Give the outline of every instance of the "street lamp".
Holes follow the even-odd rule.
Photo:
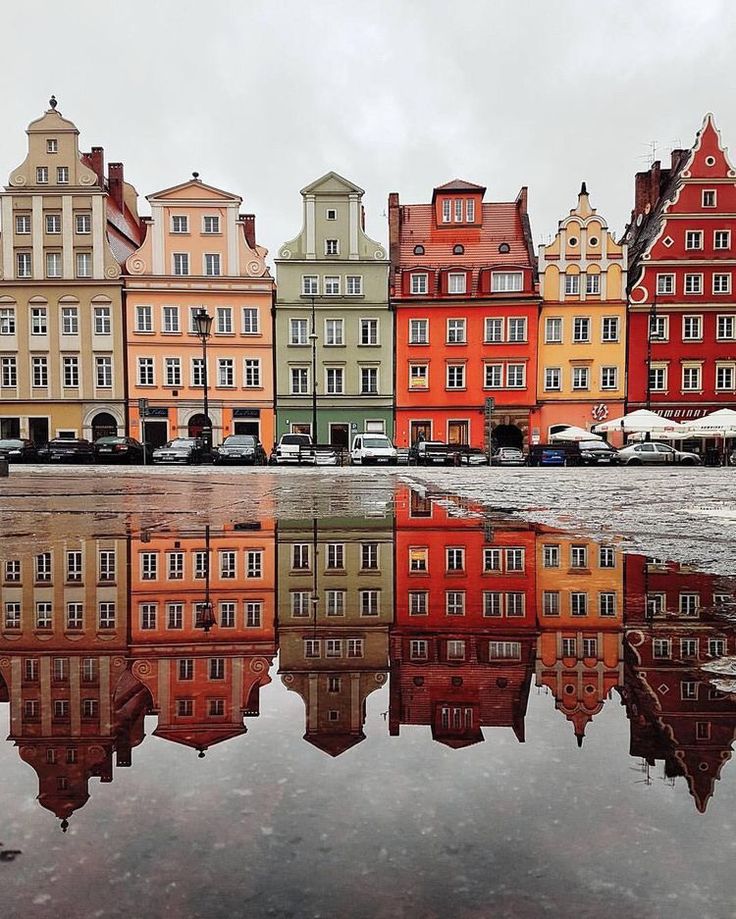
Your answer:
[[[202,628],[206,635],[212,626],[216,625],[216,620],[213,603],[210,598],[210,528],[207,524],[205,527],[205,563],[204,567],[205,579],[205,598],[204,602],[197,605],[195,624],[195,628]]]
[[[210,455],[212,447],[212,429],[209,416],[208,391],[207,346],[207,341],[210,337],[213,317],[209,315],[203,306],[193,315],[193,324],[195,333],[202,343],[203,365],[203,411],[205,419],[203,431],[206,455]]]
[[[312,295],[311,300],[311,331],[309,337],[312,347],[312,434],[313,444],[317,445],[317,374],[316,351],[317,335],[316,326],[315,299]]]

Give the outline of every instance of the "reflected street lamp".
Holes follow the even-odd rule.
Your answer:
[[[216,625],[216,619],[214,611],[214,607],[210,597],[210,528],[208,524],[205,527],[205,557],[204,561],[205,585],[205,597],[204,602],[197,605],[196,613],[195,628],[202,628],[206,635],[212,626]]]
[[[210,456],[212,448],[212,428],[209,415],[208,394],[207,344],[211,331],[213,317],[208,314],[205,308],[201,307],[193,316],[193,324],[195,333],[202,343],[203,377],[203,411],[205,419],[205,424],[203,428],[206,455]]]
[[[317,436],[317,375],[316,370],[317,366],[316,359],[316,348],[317,338],[316,327],[315,298],[311,296],[311,331],[309,337],[312,347],[312,434],[313,444],[316,445],[318,441]]]

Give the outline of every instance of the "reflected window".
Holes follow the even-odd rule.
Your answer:
[[[681,615],[686,616],[696,617],[699,615],[700,595],[696,593],[681,593],[679,596],[679,611]]]
[[[321,641],[318,639],[304,639],[304,654],[305,658],[319,658],[321,655]]]
[[[184,554],[181,552],[172,552],[167,555],[167,578],[173,580],[179,580],[183,578],[184,564]]]
[[[575,638],[562,638],[562,653],[563,657],[570,657],[575,658],[577,655],[577,643]]]
[[[98,609],[99,629],[111,629],[115,628],[116,622],[116,606],[114,602],[99,602]]]
[[[9,560],[5,562],[4,573],[4,580],[9,583],[19,583],[21,580],[21,564],[20,560]]]
[[[451,616],[465,616],[465,591],[446,591],[446,615]]]
[[[245,603],[246,621],[246,628],[260,628],[262,624],[262,611],[263,605],[261,601],[249,601]]]
[[[446,550],[446,570],[449,572],[460,572],[464,571],[465,552],[464,548],[454,547],[448,547]]]
[[[599,595],[599,614],[603,617],[615,617],[617,612],[616,595],[614,592],[601,592]]]
[[[194,680],[194,661],[191,659],[180,659],[178,663],[178,676],[179,680],[186,681]]]
[[[373,542],[371,543],[365,543],[361,544],[361,570],[379,570],[378,556],[379,548],[378,543]]]
[[[583,638],[583,656],[587,658],[597,658],[598,646],[597,638],[593,637]]]
[[[345,615],[345,602],[346,592],[343,590],[326,590],[326,615],[330,617],[341,617]]]
[[[53,607],[51,602],[43,601],[37,602],[35,607],[36,617],[36,628],[40,630],[46,630],[52,628]]]
[[[341,678],[338,676],[329,676],[328,679],[328,692],[333,693],[339,693],[341,688]]]
[[[348,639],[348,658],[363,658],[364,654],[364,643],[363,639]]]
[[[681,681],[680,685],[681,693],[681,700],[697,700],[698,696],[698,683],[694,681]]]
[[[555,568],[560,566],[560,549],[559,545],[545,545],[543,548],[543,567],[548,568]]]
[[[101,550],[99,554],[99,562],[98,579],[102,582],[114,582],[116,575],[116,554],[114,550]]]
[[[588,551],[586,545],[572,545],[570,552],[570,566],[573,568],[582,568],[584,569],[588,567]]]
[[[560,595],[559,591],[543,591],[543,616],[560,616]]]
[[[177,705],[177,716],[182,717],[189,717],[193,716],[193,700],[189,699],[177,699],[176,703]]]
[[[424,639],[414,639],[410,641],[409,654],[411,660],[428,660],[428,641]]]
[[[157,609],[156,604],[140,604],[140,612],[141,630],[155,630],[157,626]]]
[[[167,629],[178,630],[183,628],[183,603],[169,603],[167,606]],[[221,604],[219,624],[222,626],[226,625],[223,614],[222,607],[227,604]]]
[[[360,616],[379,616],[380,594],[378,590],[361,590],[359,594],[360,602]]]
[[[510,572],[524,572],[524,548],[509,548],[505,550],[506,570]]]
[[[206,577],[208,566],[208,552],[200,550],[194,553],[194,579],[205,579]]]
[[[616,564],[615,549],[609,546],[599,546],[599,567],[604,568],[615,568]]]
[[[210,699],[208,706],[208,715],[214,717],[221,717],[225,715],[225,699]]]
[[[82,565],[83,563],[81,551],[70,551],[66,553],[66,581],[70,583],[81,583],[83,578]]]
[[[251,550],[247,552],[246,576],[248,579],[261,578],[263,575],[263,552],[260,550]]]
[[[342,639],[326,639],[325,644],[325,658],[340,658],[343,656]]]
[[[447,645],[447,656],[448,660],[465,660],[466,653],[465,640],[448,640]]]
[[[489,660],[521,660],[521,643],[516,641],[489,641]]]
[[[510,618],[519,618],[524,616],[525,610],[525,596],[523,592],[507,592],[505,596],[506,612],[506,616]]]
[[[698,653],[698,640],[691,638],[685,638],[680,640],[680,657],[697,657]]]
[[[646,599],[646,612],[649,617],[660,617],[664,615],[666,608],[666,597],[664,593],[648,593]]]
[[[292,591],[290,595],[291,601],[291,615],[295,618],[305,618],[309,616],[310,612],[310,600],[311,594],[307,591]]]
[[[6,602],[5,604],[4,625],[5,629],[15,630],[20,629],[21,623],[21,604],[18,602]]]
[[[410,572],[425,573],[428,571],[428,547],[416,547],[409,549],[409,568]]]
[[[52,575],[52,562],[51,553],[41,553],[35,557],[35,580],[42,583],[51,581]]]
[[[141,580],[156,580],[157,578],[158,569],[157,565],[158,559],[157,553],[144,552],[140,554],[141,576]]]
[[[225,676],[225,662],[224,658],[211,658],[209,662],[209,680],[224,680]]]
[[[496,591],[483,591],[483,613],[484,617],[498,617],[502,616],[503,606],[501,593]]]
[[[222,551],[219,553],[220,559],[220,577],[223,579],[235,579],[236,575],[236,551]]]
[[[292,570],[309,570],[310,565],[309,558],[309,544],[294,544],[292,547],[292,562],[291,566]]]
[[[726,647],[725,640],[721,638],[716,639],[710,638],[708,644],[708,652],[711,657],[720,657],[725,655]]]
[[[420,616],[427,615],[428,611],[428,591],[411,591],[409,594],[409,614],[412,616]]]
[[[654,659],[661,660],[671,659],[671,641],[668,639],[660,639],[654,639],[652,643],[652,654]]]
[[[588,612],[588,595],[584,592],[571,592],[570,596],[571,612],[571,616],[587,616]]]
[[[497,548],[484,548],[483,552],[484,572],[501,572],[501,550]]]

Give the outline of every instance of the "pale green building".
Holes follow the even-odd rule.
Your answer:
[[[388,263],[385,247],[367,236],[364,230],[363,190],[332,171],[303,189],[303,229],[295,239],[281,246],[277,257],[276,346],[276,435],[296,431],[313,433],[313,419],[316,414],[316,440],[348,447],[353,434],[362,431],[383,432],[393,437],[393,321],[388,305]]]

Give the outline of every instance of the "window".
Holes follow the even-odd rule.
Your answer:
[[[561,368],[545,368],[544,375],[544,389],[547,391],[557,391],[561,389]]]
[[[47,214],[45,219],[46,233],[49,234],[61,234],[61,214]]]
[[[191,681],[194,677],[194,661],[191,659],[179,659],[178,664],[178,679],[181,681]]]
[[[372,367],[367,368],[363,367],[361,370],[361,394],[367,394],[378,395],[378,368]]]
[[[447,389],[465,389],[465,364],[460,364],[458,365],[447,365]]]
[[[428,614],[428,591],[411,591],[408,596],[409,602],[409,615],[414,616],[423,616]]]
[[[164,306],[162,310],[163,323],[162,324],[162,332],[171,334],[180,332],[179,313],[179,306]]]
[[[24,661],[24,665],[23,682],[37,682],[39,679],[39,664],[38,659],[32,658],[26,658]]]
[[[378,319],[364,319],[366,318],[360,320],[360,345],[376,345],[379,343],[378,338]]]
[[[590,342],[590,319],[587,317],[575,317],[573,321],[573,341],[577,343]]]
[[[307,591],[292,591],[290,595],[291,613],[292,617],[299,618],[305,618],[309,616],[310,608],[310,593]]]
[[[41,184],[48,184],[48,167],[44,166],[36,167],[36,183],[40,185]]]
[[[520,660],[521,656],[521,643],[514,641],[489,641],[489,660]]]
[[[572,386],[573,390],[585,390],[589,389],[589,368],[585,367],[573,367],[572,374]]]
[[[452,639],[447,641],[447,660],[465,660],[465,640]]]
[[[682,321],[682,334],[683,340],[702,340],[702,316],[698,315],[685,315]]]
[[[76,255],[76,277],[81,278],[87,278],[92,277],[92,254],[89,252],[78,252]]]
[[[483,572],[499,572],[502,570],[501,563],[501,550],[498,548],[493,548],[487,547],[483,549]]]
[[[9,388],[17,386],[17,367],[16,358],[5,356],[0,359],[0,386]]]
[[[185,276],[189,275],[189,253],[174,253],[173,258],[173,266],[174,270],[173,272],[175,276]]]
[[[442,222],[447,223],[451,222],[451,209],[452,203],[450,199],[446,199],[442,201]]]
[[[450,273],[448,276],[448,293],[453,294],[464,294],[466,291],[466,277],[465,273]]]
[[[183,579],[184,565],[184,552],[171,552],[167,554],[167,578],[170,580],[179,580]]]
[[[719,250],[726,250],[730,248],[730,230],[716,230],[714,233],[714,249]]]
[[[543,591],[543,615],[556,617],[560,615],[560,595],[558,591]]]
[[[327,208],[326,211],[326,220],[337,220],[337,209],[333,208]]]
[[[339,276],[325,276],[324,281],[324,294],[328,296],[336,296],[340,294],[340,289],[341,285]]]
[[[716,190],[702,190],[702,206],[705,208],[712,208],[716,207]]]
[[[112,356],[95,356],[96,387],[101,388],[111,388],[113,380]]]
[[[331,589],[326,591],[326,615],[329,617],[343,617],[345,614],[345,606],[346,592],[342,590]],[[308,601],[305,609],[305,616],[308,612]],[[309,600],[309,594],[305,594],[307,601]]]
[[[174,357],[165,358],[165,384],[168,386],[177,387],[181,386],[182,377],[181,374],[181,363],[180,358]]]
[[[246,557],[246,577],[249,579],[260,579],[263,575],[263,552],[260,550],[248,550]]]
[[[359,591],[360,609],[360,616],[379,616],[380,592],[374,589],[364,590]]]
[[[506,368],[507,387],[512,388],[523,388],[525,385],[525,374],[526,368],[524,364],[508,364]]]
[[[244,364],[244,386],[250,388],[257,388],[261,386],[261,364],[260,359],[245,359]]]
[[[142,332],[147,333],[153,331],[153,317],[152,306],[148,305],[140,305],[136,307],[136,332]]]
[[[650,367],[649,378],[649,387],[651,391],[666,391],[667,387],[667,366],[658,365],[660,366],[654,365]]]
[[[139,357],[137,362],[138,370],[138,385],[154,385],[154,359],[150,357]]]
[[[344,344],[343,329],[343,319],[325,319],[325,338],[324,342],[326,346],[341,346]]]
[[[70,716],[69,700],[54,700],[53,719],[56,721],[68,721]],[[68,779],[64,777],[59,777],[57,780],[57,786],[58,790],[66,790],[68,787]]]
[[[427,294],[428,288],[428,275],[425,273],[413,273],[410,277],[410,293],[421,295]]]
[[[18,252],[16,256],[16,266],[18,278],[28,278],[32,276],[32,260],[30,252]]]
[[[600,274],[586,274],[586,295],[596,295],[600,294]]]
[[[292,557],[291,566],[292,570],[297,570],[308,571],[310,567],[310,561],[309,544],[294,544],[292,547]]]
[[[580,276],[576,274],[565,276],[565,295],[575,295],[579,294],[579,286]]]
[[[209,680],[224,680],[225,676],[225,662],[224,658],[210,658],[209,663]]]
[[[218,358],[218,386],[225,387],[233,387],[235,382],[234,375],[234,360],[230,358]]]
[[[681,593],[679,596],[679,615],[695,617],[699,616],[700,595],[695,593]]]
[[[445,610],[447,616],[465,616],[465,591],[446,591],[445,596]]]
[[[31,309],[31,335],[46,335],[48,331],[47,312],[46,307],[35,307]]]
[[[409,319],[409,344],[428,344],[429,340],[428,327],[429,323],[429,319]]]
[[[327,555],[326,570],[344,570],[344,544],[330,543],[327,547]]]
[[[86,213],[85,213],[75,215],[75,227],[77,235],[87,235],[91,233],[91,215]]]
[[[571,592],[570,596],[571,610],[571,616],[587,616],[588,610],[588,595],[584,592]]]
[[[731,273],[720,273],[713,275],[712,286],[713,294],[730,294],[731,290]]]
[[[46,252],[46,276],[49,278],[58,278],[62,277],[62,256],[60,252]]]
[[[504,341],[504,322],[503,318],[497,317],[486,317],[484,325],[485,327],[485,343],[497,343]]]
[[[424,389],[428,388],[428,365],[424,364],[409,364],[409,389]]]
[[[700,391],[702,388],[701,380],[702,374],[702,367],[699,365],[685,365],[682,369],[682,391]]]
[[[421,639],[412,639],[409,644],[409,655],[411,660],[428,660],[428,644],[427,640]]]
[[[94,335],[111,335],[111,308],[107,306],[96,306],[93,313],[94,319]]]
[[[62,362],[63,366],[63,387],[76,388],[79,386],[79,361],[77,356],[63,356]]]
[[[236,576],[236,564],[237,552],[230,550],[226,550],[219,553],[220,561],[220,577],[223,579],[234,579]]]
[[[523,572],[525,567],[525,553],[523,548],[507,548],[505,551],[506,572]]]
[[[466,343],[466,320],[463,318],[459,319],[447,319],[447,343]]]
[[[518,292],[522,290],[523,285],[521,272],[492,272],[492,292],[496,293],[513,292]]]
[[[717,318],[717,331],[716,335],[718,340],[732,340],[736,339],[736,316],[732,315],[719,315]]]
[[[100,602],[98,605],[98,620],[100,629],[114,629],[116,625],[116,607],[114,602]]]
[[[192,717],[194,712],[192,699],[176,699],[176,711],[177,717]]]
[[[698,653],[698,639],[684,638],[680,640],[680,653],[681,657],[697,657]]]
[[[53,611],[51,602],[44,601],[40,601],[35,603],[36,623],[36,629],[52,629],[52,621]]]
[[[681,700],[697,700],[698,696],[698,684],[694,681],[681,681],[680,685],[681,693]]]
[[[21,604],[18,602],[5,602],[4,629],[20,629],[21,625]]]
[[[83,629],[83,617],[84,605],[80,602],[68,602],[66,605],[66,629],[70,631],[78,631]]]
[[[736,370],[736,364],[722,364],[716,363],[716,390],[732,390],[735,388]]]
[[[599,549],[599,567],[604,568],[616,568],[616,561],[615,550],[613,547],[605,546],[601,546]]]
[[[657,294],[662,295],[673,295],[675,292],[675,274],[657,274]]]
[[[208,253],[204,255],[204,272],[206,276],[221,276],[221,258],[219,253]]]
[[[23,214],[21,215],[16,215],[15,224],[16,234],[21,235],[26,235],[31,233],[31,217],[27,214]]]
[[[155,630],[157,626],[157,608],[156,604],[145,603],[140,605],[140,612],[141,630]]]
[[[38,356],[32,357],[32,387],[48,387],[48,363],[46,357]]]
[[[505,593],[506,616],[510,618],[520,618],[524,616],[525,610],[525,597],[523,592],[515,591]]]
[[[573,568],[588,569],[588,550],[586,545],[572,545],[570,552],[570,566]]]
[[[20,560],[13,559],[5,562],[4,571],[4,581],[10,583],[21,583],[21,565]]]
[[[234,628],[235,624],[236,610],[236,603],[232,601],[221,601],[219,604],[219,626],[222,628]]]
[[[16,335],[16,328],[15,309],[12,307],[7,307],[3,308],[0,308],[0,335]]]
[[[671,639],[659,639],[655,638],[652,642],[652,651],[654,659],[667,659],[671,658]]]
[[[703,283],[703,278],[702,274],[685,274],[685,294],[696,295],[702,294],[703,290],[702,281]]]
[[[307,394],[309,390],[308,373],[308,368],[302,367],[291,367],[290,372],[291,394],[298,395],[302,395]]]
[[[346,294],[349,296],[357,296],[362,295],[363,291],[362,280],[362,276],[354,276],[348,275],[346,278]]]
[[[69,184],[69,167],[65,166],[58,166],[56,170],[58,184]]]
[[[332,255],[339,255],[339,240],[335,239],[325,239],[325,254],[329,256]]]
[[[458,223],[462,222],[463,218],[463,203],[462,199],[454,199],[454,221]]]
[[[513,317],[508,319],[508,342],[525,342],[527,339],[527,320],[523,317]]]
[[[83,572],[82,573],[83,561],[82,552],[78,551],[68,551],[66,554],[66,581],[70,583],[81,583]]]
[[[686,231],[685,238],[685,248],[688,250],[699,250],[703,248],[703,235],[702,231]]]
[[[465,568],[465,550],[461,548],[450,547],[446,549],[446,570],[449,572],[462,572]]]
[[[616,594],[613,592],[599,592],[599,615],[602,617],[616,617]]]
[[[259,316],[259,312],[258,308],[244,307],[242,311],[242,330],[244,334],[258,334],[260,331]]]
[[[218,334],[233,334],[233,329],[232,308],[228,307],[217,307],[216,312],[216,330]]]
[[[325,658],[341,658],[343,654],[342,641],[341,639],[325,639]],[[330,712],[330,716],[331,720],[335,720],[332,716],[333,712]]]
[[[604,317],[602,320],[602,342],[617,342],[619,339],[619,317]]]
[[[302,295],[314,296],[319,293],[318,277],[314,275],[304,275],[302,278]]]
[[[361,544],[361,570],[366,571],[377,571],[379,567],[379,544],[375,542]]]
[[[200,387],[204,385],[204,362],[202,358],[192,358],[192,386],[198,386]]]
[[[425,574],[428,570],[428,549],[425,547],[421,547],[417,548],[410,548],[409,553],[409,570],[415,573],[420,572]]]
[[[718,638],[716,639],[711,638],[708,642],[708,654],[712,657],[719,657],[725,655],[726,645],[725,639]]]
[[[188,221],[188,216],[184,215],[175,215],[171,217],[172,229],[172,233],[179,234],[185,234],[189,232]]]
[[[304,658],[319,658],[321,655],[321,643],[319,639],[304,639]]]
[[[472,199],[466,199],[466,222],[471,223],[475,223],[475,200],[471,198]]]
[[[203,233],[208,235],[211,234],[218,234],[220,231],[220,219],[218,215],[205,215],[203,218]]]
[[[62,335],[76,335],[79,333],[78,310],[76,306],[70,307],[62,307],[61,315]],[[0,311],[0,333],[2,333],[2,311]]]

